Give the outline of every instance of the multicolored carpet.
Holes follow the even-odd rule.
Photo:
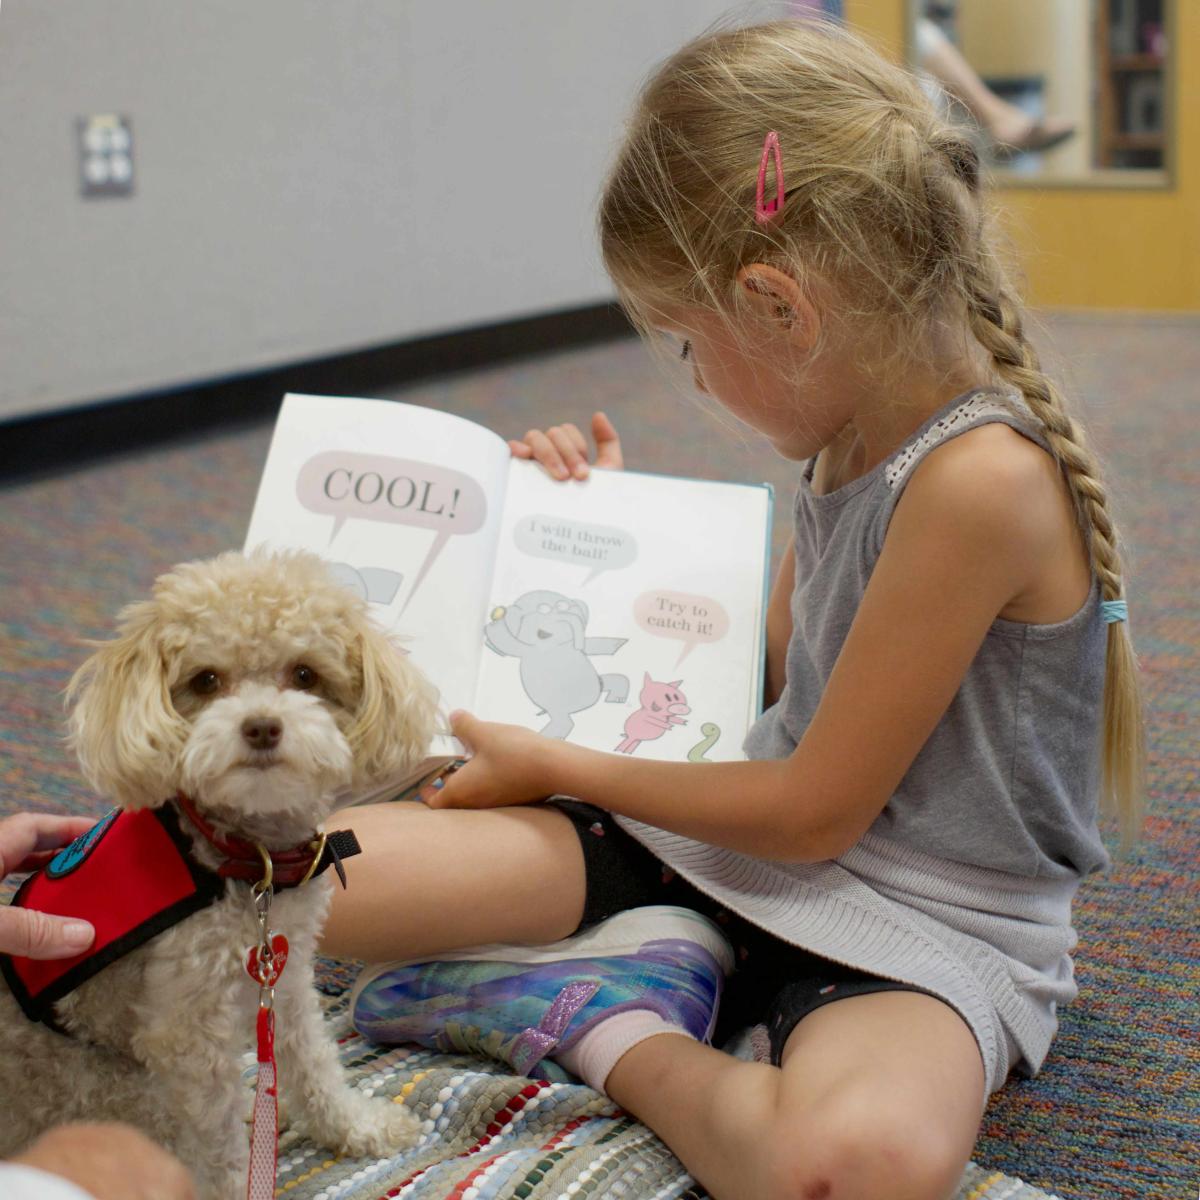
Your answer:
[[[1200,818],[1196,807],[1200,736],[1200,525],[1195,518],[1200,469],[1200,319],[1057,317],[1049,322],[1059,368],[1073,384],[1109,468],[1120,520],[1132,549],[1129,608],[1149,707],[1151,815],[1145,838],[1127,861],[1083,886],[1077,906],[1079,999],[1061,1014],[1062,1029],[1041,1076],[1013,1081],[993,1100],[959,1197],[1030,1200],[1051,1191],[1066,1200],[1173,1200],[1196,1195],[1200,1173]],[[258,425],[125,456],[0,491],[0,815],[33,806],[64,812],[98,812],[61,741],[63,686],[87,653],[82,639],[108,636],[116,609],[146,592],[154,576],[173,563],[241,544],[270,430]],[[656,1139],[585,1088],[556,1085],[512,1106],[526,1083],[473,1060],[365,1048],[351,1037],[342,1048],[361,1086],[404,1099],[434,1123],[434,1139],[401,1162],[379,1165],[331,1161],[311,1147],[286,1144],[283,1193],[301,1197],[681,1197],[702,1195]],[[457,412],[507,434],[605,408],[623,431],[629,464],[676,474],[773,482],[779,499],[775,552],[782,551],[794,469],[753,440],[714,420],[679,386],[662,378],[635,341],[618,341],[379,393]],[[342,969],[330,964],[323,978],[331,993],[331,1021],[341,1021]]]
[[[334,967],[326,979],[328,1016],[350,1080],[368,1094],[407,1105],[424,1118],[421,1139],[412,1149],[388,1160],[341,1160],[288,1133],[281,1135],[277,1195],[296,1200],[372,1200],[395,1197],[419,1200],[705,1200],[705,1196],[665,1146],[645,1127],[585,1085],[519,1078],[477,1058],[366,1044],[348,1025],[346,981]],[[1009,1176],[970,1164],[954,1200],[1048,1200],[1046,1193]],[[247,1055],[246,1088],[251,1089],[254,1069]]]

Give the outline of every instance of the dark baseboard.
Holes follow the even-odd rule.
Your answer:
[[[155,444],[260,422],[273,416],[285,391],[376,396],[428,377],[476,368],[565,348],[611,340],[633,333],[617,304],[603,304],[461,331],[148,394],[122,398],[0,424],[0,485],[20,482]]]

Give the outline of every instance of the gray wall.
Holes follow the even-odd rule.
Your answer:
[[[0,418],[46,410],[439,332],[602,301],[610,296],[594,250],[593,220],[598,188],[636,84],[651,64],[724,11],[715,0],[253,0],[3,0],[0,21]],[[133,123],[135,174],[132,197],[80,197],[75,118],[102,113],[124,113]]]

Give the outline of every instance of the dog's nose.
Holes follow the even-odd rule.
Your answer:
[[[281,740],[283,732],[282,722],[278,718],[259,717],[250,717],[243,721],[241,728],[242,736],[254,750],[269,750],[275,748]]]

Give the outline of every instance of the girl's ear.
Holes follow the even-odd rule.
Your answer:
[[[420,762],[427,754],[435,728],[437,693],[406,655],[364,612],[353,615],[354,645],[361,671],[361,691],[351,724],[346,733],[354,759],[355,788],[389,778]]]
[[[154,807],[173,794],[178,756],[186,739],[187,726],[172,704],[164,657],[158,638],[158,609],[151,600],[127,607],[123,612],[119,638],[104,644],[76,671],[67,688],[66,699],[70,708],[69,739],[89,783],[103,796],[127,808]]]
[[[800,339],[806,348],[815,343],[819,325],[819,317],[816,309],[796,279],[778,268],[765,263],[753,263],[739,269],[736,279],[750,308],[765,320],[780,323],[791,335]]]

